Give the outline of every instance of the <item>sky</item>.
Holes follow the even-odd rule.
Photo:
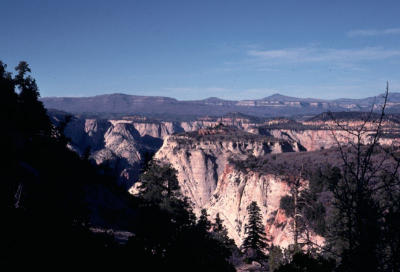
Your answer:
[[[390,92],[400,92],[400,0],[355,0],[349,1],[309,0],[195,0],[88,1],[0,0],[0,60],[7,64],[10,71],[23,59],[28,62],[37,81],[42,97],[53,96],[88,96],[110,93],[167,96],[183,100],[202,99],[209,97],[219,97],[225,99],[256,99],[279,93],[290,96],[332,99],[341,97],[358,98],[378,95],[383,92],[387,80],[390,84]]]

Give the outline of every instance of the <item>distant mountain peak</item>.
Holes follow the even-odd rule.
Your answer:
[[[130,95],[123,93],[112,93],[108,94],[101,94],[93,96],[94,97],[126,97],[130,96]]]
[[[274,93],[276,94],[273,94],[267,97],[262,98],[261,100],[275,100],[284,101],[289,100],[293,100],[295,101],[300,99],[298,98],[292,97],[283,95],[278,93]]]
[[[161,117],[165,119],[170,117],[174,120],[181,118],[187,120],[206,115],[209,116],[220,116],[234,112],[239,112],[259,117],[306,115],[314,115],[328,110],[333,111],[369,111],[374,103],[382,103],[382,98],[378,98],[372,97],[360,99],[350,99],[328,100],[308,98],[300,98],[292,97],[276,93],[262,99],[234,101],[236,100],[226,100],[215,97],[210,97],[203,100],[178,100],[173,98],[158,96],[143,96],[117,93],[88,97],[47,97],[40,99],[47,108],[56,109],[76,114],[87,114],[103,116],[135,114],[147,115],[148,117],[157,118]],[[400,93],[390,93],[389,98],[388,111],[392,112],[400,112]]]
[[[212,102],[219,102],[226,101],[222,99],[217,97],[209,97],[204,99],[203,100],[203,101]]]
[[[271,97],[276,98],[274,97],[279,98],[285,98],[290,96],[286,96],[279,93],[275,93],[269,96],[270,97]]]

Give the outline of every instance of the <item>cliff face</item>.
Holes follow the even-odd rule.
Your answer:
[[[116,172],[119,177],[120,184],[129,188],[133,182],[137,180],[141,167],[142,162],[146,153],[154,153],[158,150],[162,143],[162,138],[174,132],[172,124],[139,123],[123,120],[107,120],[83,119],[75,118],[67,126],[65,130],[65,135],[71,139],[70,147],[81,155],[87,155],[98,164],[105,164],[111,167],[112,170]]]
[[[243,118],[220,118],[216,119],[208,118],[187,122],[172,122],[122,119],[118,120],[106,120],[74,118],[68,125],[65,130],[67,137],[71,138],[71,148],[81,155],[88,155],[99,164],[108,164],[118,174],[120,183],[128,187],[137,180],[144,158],[148,154],[153,154],[159,150],[165,138],[163,151],[169,146],[177,152],[181,152],[178,147],[172,148],[173,144],[174,136],[167,138],[172,135],[178,133],[199,131],[222,124],[235,128],[242,132],[247,132],[267,139],[272,137],[281,141],[272,143],[267,146],[249,142],[243,139],[236,142],[206,142],[200,143],[197,149],[203,151],[193,152],[191,159],[176,161],[183,156],[177,158],[171,157],[171,160],[175,160],[177,165],[183,165],[196,173],[196,180],[203,176],[208,176],[207,180],[215,184],[216,180],[215,175],[219,176],[228,157],[233,154],[248,154],[250,149],[252,154],[256,156],[266,152],[312,151],[334,147],[337,143],[329,129],[315,129],[315,127],[323,127],[322,122],[305,122],[307,126],[300,129],[289,129],[283,127],[288,124],[288,120],[275,120],[264,123],[256,123],[251,120]],[[350,139],[341,131],[335,131],[338,142],[345,143]],[[192,162],[206,160],[202,171],[196,169]],[[385,138],[381,140],[382,144],[391,144],[396,138]],[[369,140],[366,134],[364,141]],[[208,148],[200,147],[205,144]],[[217,165],[215,170],[212,165]],[[303,124],[294,123],[298,126]],[[182,179],[188,180],[187,176]],[[215,144],[214,148],[209,147]]]
[[[246,208],[252,201],[256,201],[260,208],[266,232],[272,243],[285,247],[293,242],[292,225],[292,218],[286,218],[284,213],[279,209],[281,197],[289,194],[289,189],[286,182],[279,177],[272,174],[252,172],[245,173],[235,169],[233,165],[229,163],[229,158],[245,158],[250,155],[258,157],[270,153],[283,153],[282,145],[289,144],[281,141],[260,142],[254,141],[251,145],[244,142],[226,141],[220,141],[216,135],[216,141],[204,140],[190,141],[182,136],[171,136],[165,140],[164,144],[154,157],[162,161],[171,163],[178,172],[178,179],[184,195],[190,198],[197,213],[202,209],[206,208],[212,219],[218,212],[228,230],[229,236],[234,239],[237,244],[241,245],[244,234],[244,229],[248,216]],[[322,242],[322,237],[313,236],[316,242]],[[296,151],[294,145],[292,151]]]
[[[220,176],[216,190],[206,207],[213,219],[218,212],[225,223],[228,230],[229,236],[233,238],[238,245],[241,245],[245,234],[245,225],[248,221],[247,207],[252,201],[256,201],[261,210],[262,218],[267,236],[274,245],[278,245],[282,247],[286,247],[294,242],[293,233],[293,218],[287,218],[284,212],[280,208],[280,201],[283,196],[289,195],[289,188],[286,182],[279,177],[271,174],[263,174],[255,172],[244,173],[237,170],[231,165],[226,165],[223,174]],[[323,238],[312,234],[311,239],[320,244],[323,243]]]
[[[286,148],[291,151],[295,151],[296,147],[292,146],[285,142],[281,142],[276,140],[264,141],[259,138],[248,141],[236,139],[229,139],[229,137],[222,137],[215,135],[210,139],[205,138],[195,139],[185,136],[177,135],[166,138],[163,145],[156,154],[154,158],[171,163],[173,167],[178,170],[178,177],[184,194],[189,197],[194,203],[196,208],[200,209],[208,203],[217,186],[218,180],[228,163],[228,159],[232,157],[247,157],[248,155],[259,156],[269,153],[279,153]]]
[[[325,129],[315,130],[317,129],[300,130],[278,129],[271,129],[268,134],[279,139],[285,140],[297,143],[304,147],[306,151],[315,151],[323,149],[328,149],[332,148],[337,147],[337,143],[344,144],[351,142],[357,142],[357,138],[356,135],[352,135],[347,132],[343,130],[337,130],[333,131]],[[379,141],[380,144],[385,145],[399,145],[399,138],[381,138]],[[372,139],[373,132],[371,130],[371,134],[363,134],[361,140],[365,144],[370,143]]]
[[[213,196],[207,206],[207,208],[212,217],[219,213],[225,224],[228,230],[229,235],[233,238],[238,245],[240,245],[244,236],[244,226],[248,220],[247,207],[252,201],[256,201],[261,211],[267,234],[273,243],[277,245],[285,246],[293,241],[290,229],[290,222],[279,210],[280,199],[289,193],[289,189],[287,185],[278,178],[272,175],[262,175],[252,172],[246,174],[236,170],[230,165],[226,165],[223,173],[218,180],[218,185]]]
[[[269,131],[272,136],[277,138],[295,142],[299,143],[304,147],[306,151],[314,151],[324,149],[328,149],[336,146],[336,142],[330,130],[298,130],[278,129],[274,129]],[[343,137],[343,133],[336,132],[338,139],[342,144],[348,140]]]
[[[244,226],[247,221],[247,207],[252,201],[256,201],[261,209],[266,230],[273,243],[284,247],[293,242],[291,227],[292,221],[279,208],[280,199],[290,193],[285,181],[267,171],[260,173],[251,168],[245,173],[235,169],[230,162],[230,158],[244,159],[251,155],[257,157],[272,153],[312,151],[334,147],[337,139],[340,143],[346,143],[351,139],[342,131],[335,131],[336,140],[329,129],[315,129],[315,124],[307,124],[310,128],[295,129],[279,128],[279,122],[268,124],[266,128],[261,124],[252,123],[245,120],[235,120],[227,118],[219,120],[200,120],[188,122],[152,122],[128,120],[103,120],[74,118],[68,125],[65,131],[66,135],[71,138],[71,148],[82,155],[86,154],[99,164],[106,163],[118,174],[120,184],[128,188],[137,181],[143,161],[147,153],[157,153],[154,158],[171,163],[178,172],[178,179],[184,195],[190,198],[197,213],[203,208],[207,209],[213,219],[218,212],[225,222],[230,236],[240,245],[244,235]],[[389,144],[398,141],[398,138],[383,138],[380,143]],[[322,242],[322,237],[313,236],[316,242]],[[365,134],[364,142],[371,138]],[[221,122],[229,127],[219,125]]]
[[[187,135],[176,135],[166,138],[163,145],[154,157],[160,161],[169,162],[178,172],[178,178],[183,194],[193,202],[195,212],[199,212],[203,208],[207,209],[213,219],[218,212],[224,221],[230,236],[240,245],[244,236],[244,227],[247,220],[247,207],[252,201],[256,201],[261,209],[266,230],[275,245],[286,246],[293,242],[291,229],[291,220],[287,219],[279,208],[281,197],[289,194],[289,189],[285,182],[278,177],[267,173],[262,174],[254,172],[244,173],[237,170],[229,163],[229,158],[243,159],[249,156],[263,156],[270,153],[295,152],[300,150],[295,142],[278,140],[273,138],[265,138],[249,134],[237,137],[236,133],[225,135],[218,132],[214,133],[204,132],[200,129],[199,133]]]

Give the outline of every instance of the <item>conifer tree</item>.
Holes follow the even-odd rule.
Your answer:
[[[223,221],[220,217],[219,213],[218,212],[215,217],[214,223],[212,225],[212,229],[213,237],[217,240],[221,242],[226,248],[228,248],[232,250],[236,250],[237,248],[233,239],[229,238],[227,228],[223,225]]]
[[[19,92],[19,96],[18,98],[20,106],[19,108],[21,121],[25,123],[23,129],[25,134],[32,136],[38,135],[45,136],[50,136],[52,132],[52,128],[50,120],[44,107],[42,102],[38,100],[40,96],[38,87],[35,79],[28,74],[32,71],[29,66],[25,61],[21,61],[15,69],[17,73],[14,79],[14,85],[18,88]]]
[[[213,231],[219,233],[223,233],[227,232],[226,229],[223,224],[223,220],[220,217],[219,213],[216,214],[214,225],[213,223],[212,227],[213,225]]]
[[[168,164],[164,164],[156,161],[153,161],[149,163],[147,171],[142,174],[140,178],[141,183],[142,183],[140,187],[141,191],[141,196],[146,200],[155,203],[160,204],[163,200],[167,199],[169,200],[180,197],[180,189],[178,181],[176,175],[177,171]]]
[[[249,215],[248,223],[245,226],[245,232],[246,236],[243,242],[242,247],[247,254],[248,254],[250,259],[261,260],[267,258],[264,252],[268,247],[266,235],[264,230],[264,226],[262,223],[262,218],[260,213],[260,209],[255,201],[254,201],[247,207],[247,211]]]
[[[206,209],[202,209],[201,212],[201,214],[197,223],[197,227],[198,227],[200,231],[207,232],[211,229],[211,223],[208,219],[208,215]]]

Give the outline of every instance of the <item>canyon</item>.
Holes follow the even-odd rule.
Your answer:
[[[205,117],[190,121],[175,122],[169,121],[158,121],[135,116],[126,117],[121,119],[97,119],[73,117],[65,129],[66,136],[70,138],[70,147],[82,156],[87,156],[98,164],[106,165],[117,175],[119,184],[133,194],[138,193],[139,178],[143,164],[152,157],[163,163],[168,163],[177,170],[177,175],[183,195],[189,198],[196,214],[202,209],[206,209],[212,220],[218,213],[223,220],[229,235],[239,246],[242,242],[247,215],[246,207],[253,201],[257,202],[261,210],[266,232],[273,244],[286,247],[293,242],[293,219],[286,216],[280,208],[281,197],[291,194],[284,175],[255,169],[238,169],[232,161],[241,161],[249,158],[270,156],[271,160],[282,154],[299,154],[324,151],[335,147],[338,143],[345,144],[354,139],[341,129],[332,129],[334,124],[319,120],[296,121],[283,118],[264,120],[257,120],[237,113],[217,118]],[[398,137],[383,137],[382,144],[398,144]],[[394,129],[398,133],[399,123],[385,120],[384,127]],[[311,235],[315,243],[323,243],[323,238],[315,234]],[[349,128],[356,127],[359,121],[345,122]],[[56,121],[62,119],[62,116],[52,116]],[[364,141],[368,142],[371,136],[366,134]],[[323,162],[325,156],[321,156],[320,161]]]

